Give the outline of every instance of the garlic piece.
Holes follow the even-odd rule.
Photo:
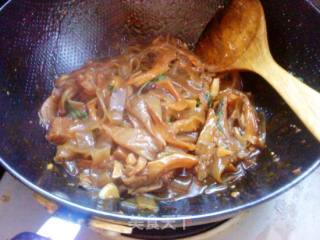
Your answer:
[[[104,200],[106,199],[110,199],[119,198],[120,196],[119,191],[117,187],[114,183],[108,183],[100,190],[99,194],[99,198]]]

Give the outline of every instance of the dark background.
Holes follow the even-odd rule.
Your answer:
[[[0,179],[1,179],[4,173],[4,168],[3,170],[2,166],[0,166]],[[9,0],[0,0],[0,9],[4,3],[8,1]]]
[[[4,172],[4,170],[0,165],[0,178],[1,178]],[[0,0],[0,9],[1,7],[6,1],[7,0]]]

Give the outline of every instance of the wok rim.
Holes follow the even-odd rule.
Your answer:
[[[0,162],[3,167],[14,177],[35,192],[43,196],[60,204],[76,210],[94,215],[105,218],[105,220],[114,220],[122,222],[122,223],[134,220],[135,221],[140,221],[144,222],[153,221],[159,221],[163,222],[166,221],[170,222],[175,221],[182,221],[191,220],[190,225],[197,225],[211,222],[218,221],[217,220],[226,218],[247,209],[265,202],[274,198],[285,192],[300,182],[314,171],[320,166],[320,159],[318,159],[307,169],[302,173],[294,178],[294,179],[278,189],[273,191],[266,195],[236,207],[231,208],[219,211],[210,212],[205,214],[191,215],[186,215],[174,217],[152,217],[136,216],[121,214],[113,213],[105,211],[95,209],[78,204],[62,198],[47,191],[43,189],[37,185],[27,179],[20,174],[1,157],[0,158]],[[201,220],[201,223],[198,221]]]

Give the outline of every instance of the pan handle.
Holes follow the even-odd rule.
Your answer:
[[[94,217],[86,213],[76,212],[71,209],[60,206],[53,202],[45,198],[40,195],[35,193],[34,196],[35,200],[40,204],[45,207],[48,212],[52,214],[48,220],[41,226],[37,232],[37,234],[28,232],[21,233],[15,236],[12,240],[45,240],[49,239],[54,240],[58,240],[62,239],[67,240],[74,240],[79,232],[82,226],[86,225],[94,231],[104,235],[109,235],[110,231],[116,233],[131,234],[133,229],[132,227],[117,224],[105,221],[105,219]]]
[[[103,219],[95,218],[91,218],[84,214],[79,214],[62,207],[60,208],[48,218],[42,226],[38,229],[37,233],[28,232],[24,232],[17,235],[10,240],[62,240],[74,240],[77,236],[80,231],[83,224],[87,225],[94,231],[106,236],[110,235],[110,232],[116,233],[120,234],[121,233],[128,234],[132,233],[132,228],[130,227],[107,222]]]
[[[30,232],[23,232],[13,237],[11,240],[51,240],[47,238],[46,238],[34,233]]]
[[[50,217],[46,220],[38,230],[37,233],[28,232],[24,232],[19,234],[15,236],[12,240],[62,240],[60,239],[69,240],[74,240],[77,236],[81,229],[82,224],[81,223],[85,221],[87,215],[81,214],[77,214],[65,208],[61,207],[56,210]]]

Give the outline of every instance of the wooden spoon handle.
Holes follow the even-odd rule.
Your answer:
[[[266,61],[265,64],[259,64],[259,66],[255,66],[254,70],[268,81],[274,88],[283,98],[300,119],[316,138],[320,141],[320,94],[315,90],[311,88],[295,77],[280,66],[276,62],[271,60],[272,61]]]

